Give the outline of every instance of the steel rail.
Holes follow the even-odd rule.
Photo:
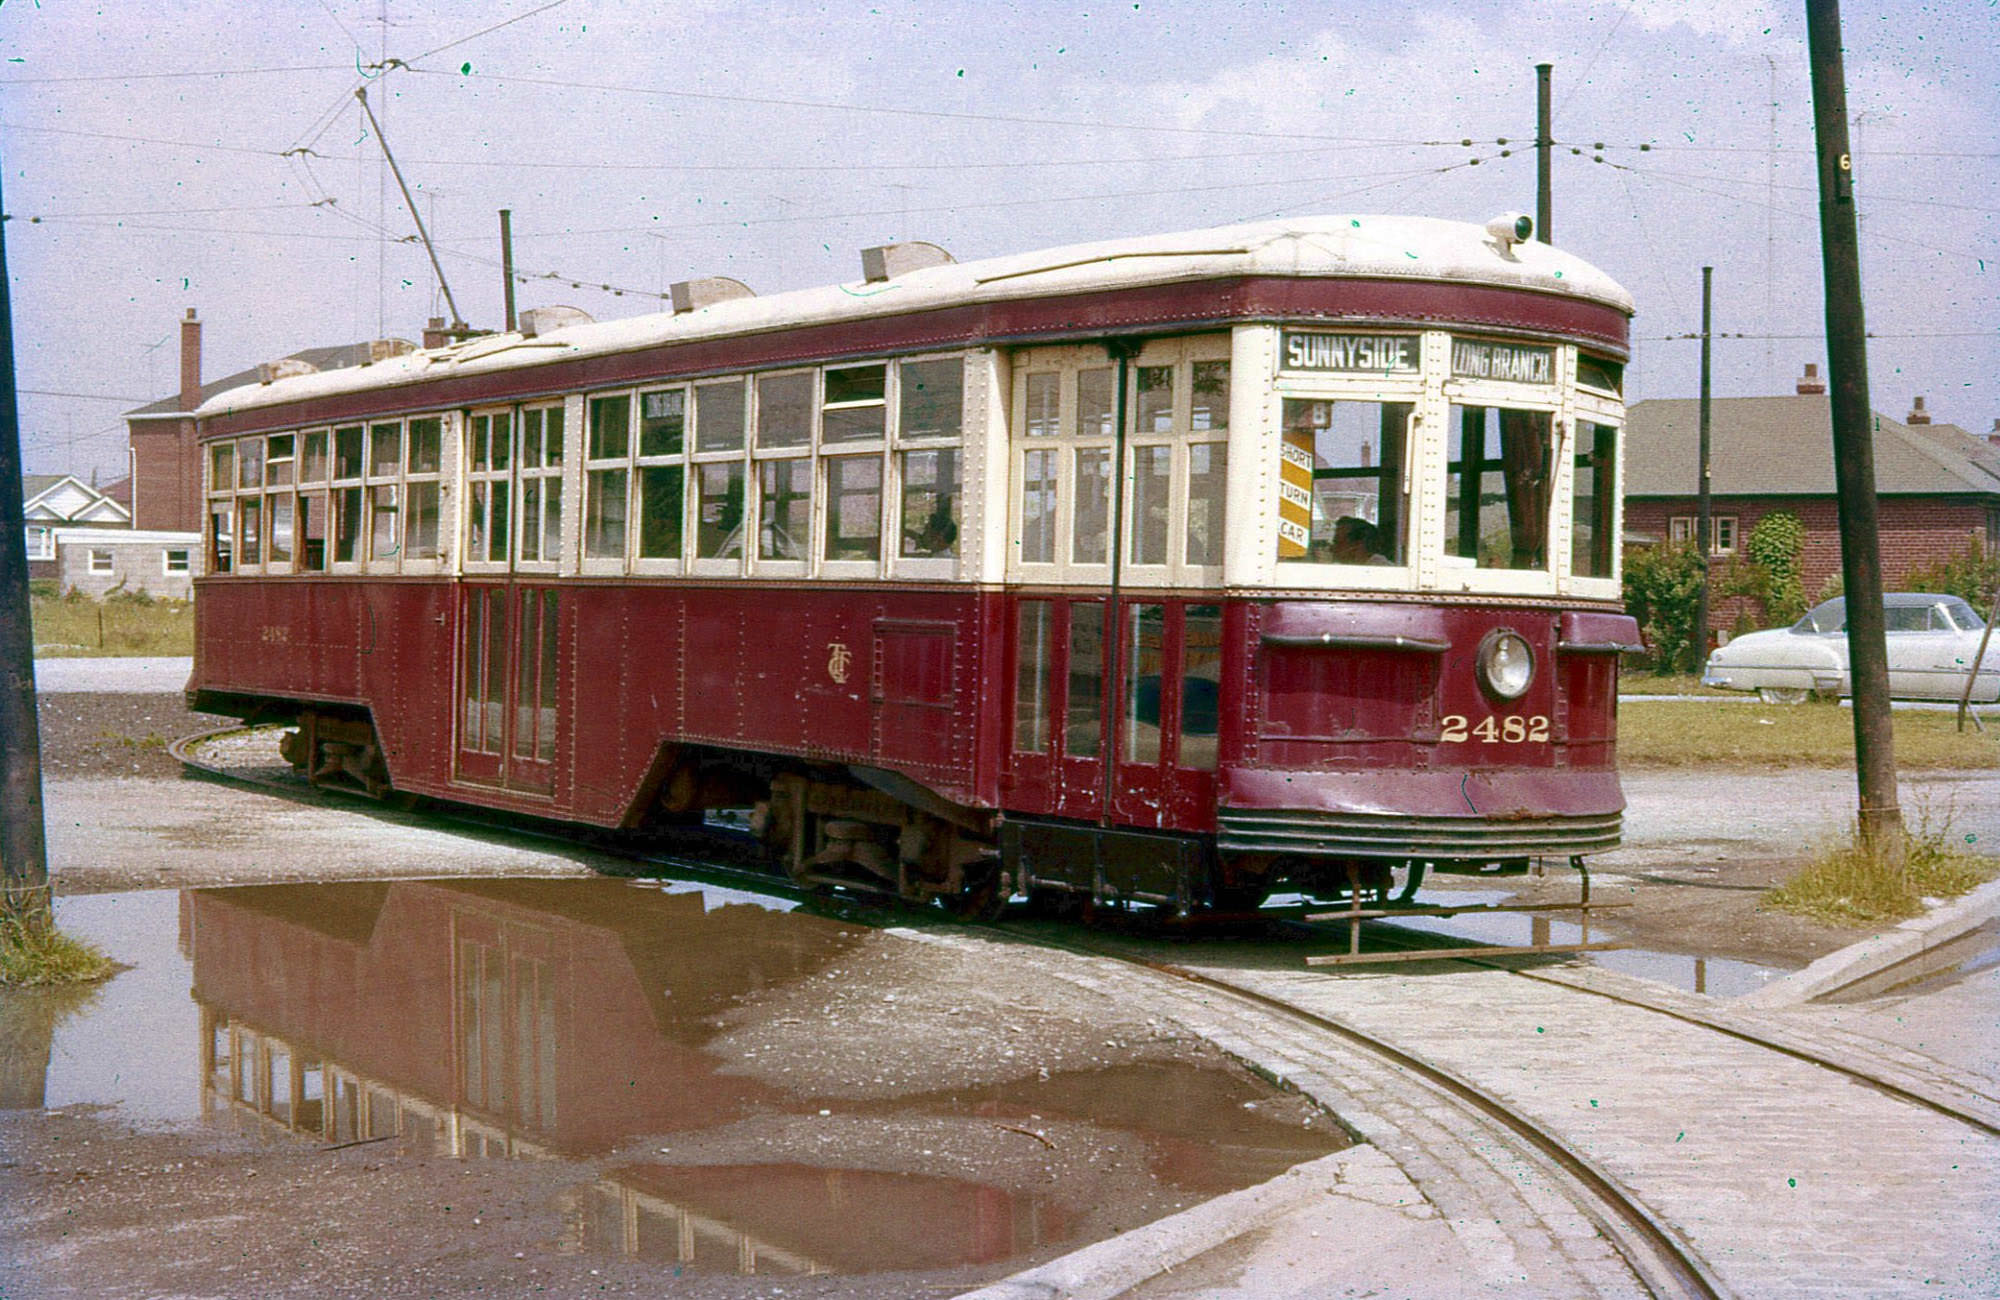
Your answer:
[[[1437,958],[1504,972],[1514,976],[1600,998],[1710,1030],[1842,1075],[1880,1092],[1968,1124],[1991,1136],[2000,1136],[2000,1104],[1983,1114],[1952,1098],[1918,1084],[1900,1083],[1869,1072],[1866,1068],[1827,1056],[1812,1046],[1778,1037],[1768,1030],[1740,1023],[1735,1017],[1667,1005],[1660,1001],[1556,978],[1538,971],[1519,969],[1474,955],[1457,955],[1446,949],[1437,950]]]
[[[1090,944],[1058,941],[1042,936],[1023,936],[1043,945],[1121,962],[1228,997],[1235,998],[1335,1037],[1416,1078],[1461,1108],[1482,1116],[1513,1134],[1529,1153],[1567,1176],[1582,1194],[1568,1198],[1604,1234],[1644,1288],[1657,1297],[1684,1296],[1718,1300],[1735,1294],[1718,1279],[1689,1243],[1583,1155],[1494,1096],[1452,1072],[1397,1047],[1386,1040],[1274,997],[1168,962],[1157,961]]]

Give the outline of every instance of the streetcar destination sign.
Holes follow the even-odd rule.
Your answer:
[[[1454,377],[1545,384],[1553,382],[1553,348],[1489,341],[1454,338],[1452,344],[1452,373]]]
[[[1414,373],[1419,369],[1418,338],[1411,336],[1346,334],[1285,331],[1282,338],[1283,369],[1365,373]]]

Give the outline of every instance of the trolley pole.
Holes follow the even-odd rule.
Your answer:
[[[1551,152],[1552,148],[1551,63],[1536,64],[1538,83],[1537,173],[1538,188],[1536,221],[1537,237],[1543,243],[1552,243]]]
[[[1863,843],[1900,868],[1904,854],[1890,712],[1865,333],[1858,261],[1858,238],[1844,80],[1838,0],[1807,0],[1808,38],[1815,121],[1831,407],[1852,690],[1859,799],[1859,831]]]
[[[1711,497],[1711,374],[1712,266],[1703,266],[1702,271],[1702,320],[1699,392],[1699,430],[1696,547],[1701,576],[1695,632],[1694,661],[1697,672],[1705,665],[1708,649],[1711,591],[1712,508]]]
[[[34,923],[48,924],[53,918],[48,880],[29,586],[26,555],[22,463],[4,220],[0,220],[0,880],[4,880],[4,914]]]

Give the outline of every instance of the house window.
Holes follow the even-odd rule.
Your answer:
[[[173,548],[162,551],[163,574],[185,574],[190,572],[190,551],[184,548]]]
[[[31,526],[26,529],[26,551],[28,560],[51,560],[55,558],[54,534],[52,529]]]
[[[115,572],[113,554],[110,549],[93,548],[88,551],[88,572],[93,575],[109,575]]]
[[[1711,555],[1733,555],[1737,548],[1737,517],[1732,515],[1711,515]],[[1675,516],[1670,518],[1669,539],[1676,544],[1688,544],[1696,534],[1696,516]]]

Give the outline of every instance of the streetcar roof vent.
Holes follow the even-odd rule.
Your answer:
[[[417,350],[417,345],[408,340],[396,338],[384,338],[371,341],[364,345],[365,354],[357,364],[367,365],[411,353]]]
[[[549,305],[527,309],[519,313],[519,333],[524,337],[531,338],[563,328],[594,323],[594,319],[589,313],[577,307],[565,305]]]
[[[320,368],[311,362],[295,357],[288,357],[261,364],[257,367],[260,384],[269,384],[277,380],[286,379],[318,372]]]
[[[953,263],[955,259],[947,250],[936,244],[923,241],[909,241],[862,249],[861,254],[864,278],[869,283],[881,282],[912,271]]]
[[[754,291],[738,280],[721,276],[713,276],[673,283],[670,290],[673,312],[677,315],[731,300],[754,297]]]

